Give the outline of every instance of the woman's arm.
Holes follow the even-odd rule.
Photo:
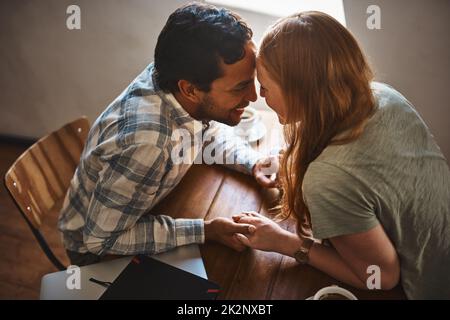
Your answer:
[[[368,231],[356,234],[341,236],[330,239],[334,247],[325,246],[319,243],[314,243],[309,252],[309,264],[314,267],[343,282],[361,289],[368,289],[366,283],[368,276],[367,267],[371,265],[377,265],[381,272],[381,289],[387,290],[396,286],[399,280],[400,272],[399,261],[395,249],[380,225]],[[276,252],[293,257],[296,251],[301,247],[302,241],[299,236],[283,229],[270,219],[256,213],[234,216],[235,221],[253,224],[257,229],[250,235],[237,235],[238,239],[246,245],[256,249]]]

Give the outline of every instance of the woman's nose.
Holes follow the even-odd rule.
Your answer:
[[[266,97],[265,96],[263,88],[260,88],[259,93],[262,98]]]

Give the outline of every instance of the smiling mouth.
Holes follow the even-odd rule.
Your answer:
[[[246,107],[248,107],[249,104],[246,105],[241,107],[239,107],[234,109],[233,111],[240,112],[244,111]]]

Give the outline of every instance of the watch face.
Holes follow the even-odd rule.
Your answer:
[[[307,263],[308,259],[308,255],[307,254],[304,250],[303,248],[296,252],[294,256],[297,261],[298,262],[302,264],[303,264]]]

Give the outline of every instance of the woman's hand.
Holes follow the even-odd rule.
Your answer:
[[[210,240],[216,241],[228,246],[239,252],[244,250],[246,246],[234,236],[236,233],[243,234],[247,234],[254,231],[255,227],[249,224],[241,223],[237,223],[228,218],[219,217],[208,221],[204,221],[205,235],[205,239],[209,241]]]
[[[246,246],[256,249],[267,251],[273,251],[282,253],[286,250],[283,246],[292,235],[289,231],[283,229],[274,221],[255,212],[245,212],[232,217],[235,222],[242,223],[255,226],[255,229],[251,232],[245,235],[240,233],[235,234],[236,239]]]
[[[267,188],[271,188],[278,187],[279,183],[278,182],[279,158],[279,155],[272,155],[258,160],[254,166],[252,171],[253,175],[258,183],[262,186]]]

